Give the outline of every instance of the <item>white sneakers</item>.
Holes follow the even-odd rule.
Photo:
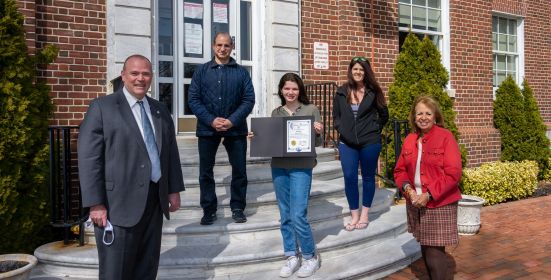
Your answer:
[[[303,260],[301,266],[301,259],[295,256],[291,256],[287,258],[285,265],[281,268],[279,276],[283,278],[287,278],[291,276],[294,272],[298,270],[297,277],[303,278],[312,276],[320,267],[320,260],[319,255],[316,255],[312,258],[307,260]]]
[[[301,266],[297,273],[297,277],[303,278],[312,276],[315,272],[317,270],[320,268],[320,259],[319,255],[316,255],[310,259],[306,260],[303,261]]]
[[[286,261],[284,266],[281,268],[279,276],[283,278],[287,278],[291,276],[293,273],[299,269],[301,263],[300,258],[299,258],[295,256],[289,256]]]

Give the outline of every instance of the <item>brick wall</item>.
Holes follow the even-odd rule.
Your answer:
[[[106,7],[105,0],[72,1],[66,0],[46,0],[38,1],[20,0],[18,3],[21,11],[26,17],[25,23],[30,51],[34,52],[37,48],[41,48],[46,44],[54,44],[60,49],[57,60],[47,68],[40,71],[39,76],[47,81],[51,88],[51,96],[55,107],[53,117],[51,121],[51,125],[79,125],[91,99],[105,94],[106,74],[107,70],[106,65]]]
[[[551,10],[551,2],[547,0],[531,0],[526,3],[526,15],[524,23],[525,45],[525,75],[533,90],[539,106],[542,117],[547,126],[551,130],[551,40],[547,34],[549,29]]]
[[[89,104],[92,99],[105,94],[106,72],[106,7],[105,0],[70,1],[60,0],[17,0],[19,8],[25,18],[24,26],[27,36],[27,45],[31,54],[42,48],[47,44],[55,44],[59,49],[58,58],[45,69],[39,69],[39,79],[43,79],[51,88],[51,96],[54,106],[54,114],[50,122],[51,125],[79,125]],[[77,134],[73,132],[69,141],[71,153],[70,158],[70,169],[71,217],[76,218],[80,214],[78,174],[76,152],[76,138]],[[57,182],[57,188],[61,187],[61,182]]]
[[[450,81],[452,89],[456,90],[455,109],[458,113],[456,121],[461,135],[461,142],[468,150],[469,166],[477,166],[484,162],[498,160],[500,152],[500,133],[493,127],[492,92],[492,14],[497,12],[525,17],[525,74],[534,89],[542,115],[546,123],[551,126],[551,63],[551,40],[547,39],[544,32],[548,23],[548,16],[551,12],[551,3],[544,0],[535,1],[505,0],[486,1],[482,0],[450,0],[450,46],[451,70]],[[306,83],[314,83],[326,81],[335,81],[341,83],[346,80],[347,65],[351,57],[359,55],[365,56],[372,60],[378,79],[386,92],[393,79],[392,72],[398,51],[397,0],[391,1],[319,1],[302,1],[302,71]],[[330,49],[330,70],[313,70],[312,46],[315,41],[328,42]]]
[[[35,17],[36,9],[36,5],[34,0],[18,0],[17,3],[19,10],[24,16],[24,26],[27,38],[27,45],[29,52],[33,53],[35,52],[36,38],[36,15]]]
[[[500,140],[499,133],[493,126],[493,117],[492,56],[492,2],[486,1],[459,0],[450,2],[450,42],[451,72],[450,79],[451,87],[456,90],[455,109],[457,113],[456,121],[461,135],[461,143],[465,145],[468,151],[468,161],[470,166],[476,166],[483,162],[498,160],[500,152]]]
[[[397,14],[397,6],[385,1],[335,1],[303,0],[301,4],[301,22],[302,74],[306,83],[330,81],[340,84],[346,81],[346,72],[351,58],[357,56],[364,56],[372,62],[379,80],[385,91],[392,80],[392,66],[398,54],[398,32],[396,20]],[[326,70],[319,70],[313,69],[313,42],[329,42],[329,62],[330,68]]]

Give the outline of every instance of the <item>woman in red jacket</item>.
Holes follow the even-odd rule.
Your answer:
[[[431,279],[453,279],[453,270],[449,268],[445,250],[445,246],[458,244],[457,219],[457,201],[462,197],[458,185],[462,174],[461,157],[459,147],[452,133],[443,127],[444,119],[437,103],[432,97],[420,96],[415,102],[409,117],[412,133],[406,137],[394,173],[394,179],[406,198],[408,229],[421,245],[422,255]]]

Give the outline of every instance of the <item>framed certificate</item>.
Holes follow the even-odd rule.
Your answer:
[[[315,144],[315,132],[313,126],[314,120],[314,116],[292,116],[288,117],[273,117],[251,118],[251,131],[255,134],[250,144],[250,157],[316,157]]]

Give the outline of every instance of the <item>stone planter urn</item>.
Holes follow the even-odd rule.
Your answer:
[[[480,211],[485,201],[484,199],[476,196],[466,195],[462,195],[462,199],[458,203],[458,215],[457,219],[458,229],[458,233],[461,235],[472,235],[476,234],[479,230],[481,225],[480,216]]]
[[[29,279],[31,271],[35,267],[37,263],[37,259],[35,256],[26,254],[7,254],[3,255],[0,255],[0,279],[5,280],[24,280]]]

